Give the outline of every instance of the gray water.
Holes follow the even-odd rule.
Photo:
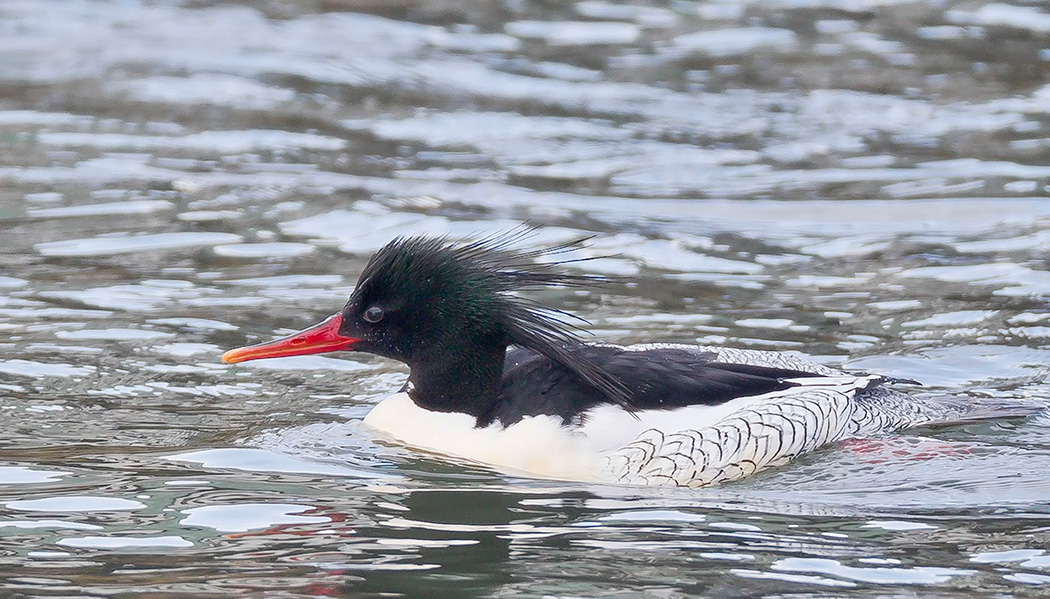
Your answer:
[[[338,310],[370,253],[396,235],[424,233],[474,237],[527,222],[538,229],[523,248],[593,237],[568,257],[599,256],[578,268],[627,281],[592,291],[550,290],[534,297],[590,319],[596,338],[612,342],[698,342],[801,352],[829,365],[921,380],[921,392],[1047,404],[1050,330],[1050,8],[1036,0],[715,0],[702,2],[378,1],[4,0],[0,2],[0,543],[0,597],[652,597],[903,598],[1042,597],[1050,593],[1050,418],[990,422],[836,445],[738,484],[702,490],[605,487],[515,478],[384,443],[357,424],[370,407],[404,382],[400,364],[364,355],[315,356],[224,366],[221,351],[301,328]]]

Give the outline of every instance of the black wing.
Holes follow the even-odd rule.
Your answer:
[[[660,409],[664,410],[696,405],[717,405],[738,397],[759,395],[796,386],[785,379],[820,376],[810,372],[750,365],[714,362],[715,355],[679,348],[658,348],[630,351],[618,346],[578,346],[572,350],[582,359],[599,366],[604,371],[624,384],[631,393],[630,408],[634,410]],[[506,427],[524,417],[543,414],[559,416],[566,424],[591,407],[614,402],[572,372],[533,350],[514,347],[507,352],[501,396],[491,413],[479,418],[479,426],[499,421]]]

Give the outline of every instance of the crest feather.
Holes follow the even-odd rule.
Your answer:
[[[490,303],[508,343],[534,350],[567,369],[615,403],[630,410],[631,393],[620,380],[572,350],[584,345],[577,335],[582,329],[571,321],[588,324],[584,319],[516,295],[519,290],[557,286],[594,287],[608,282],[608,278],[594,275],[566,273],[559,267],[588,259],[536,261],[570,251],[589,237],[539,249],[517,250],[511,247],[534,234],[524,226],[469,242],[454,242],[446,236],[436,237],[421,236],[396,238],[376,253],[362,272],[358,288],[367,287],[373,278],[383,277],[389,285],[393,281],[411,282],[413,277],[403,276],[406,270],[424,271],[441,281],[440,286],[457,285],[478,302]]]

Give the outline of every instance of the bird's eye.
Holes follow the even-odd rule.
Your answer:
[[[383,319],[384,315],[384,310],[378,306],[371,306],[363,312],[362,317],[368,322],[373,323],[377,323]]]

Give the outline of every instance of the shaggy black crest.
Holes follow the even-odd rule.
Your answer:
[[[565,253],[585,239],[536,250],[515,250],[510,247],[532,234],[527,228],[519,229],[470,242],[456,243],[445,237],[398,237],[374,254],[363,271],[350,301],[360,312],[376,301],[387,301],[384,309],[395,311],[406,306],[431,306],[425,317],[441,323],[419,323],[429,327],[427,337],[413,341],[416,345],[427,344],[439,349],[454,347],[457,339],[488,334],[501,336],[504,346],[513,344],[533,350],[570,371],[610,401],[629,408],[632,394],[620,380],[589,360],[578,350],[584,345],[576,335],[580,329],[568,320],[573,319],[585,324],[584,320],[567,313],[546,307],[514,293],[524,289],[554,286],[591,287],[607,281],[602,277],[561,272],[561,266],[578,260],[539,260]]]

